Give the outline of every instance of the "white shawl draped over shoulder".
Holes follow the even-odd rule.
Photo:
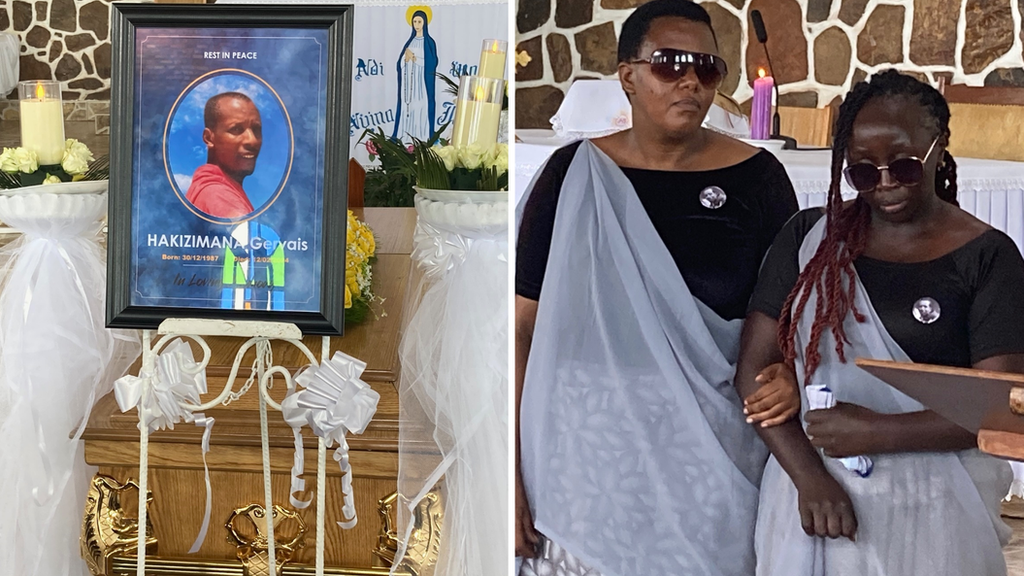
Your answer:
[[[1001,548],[1010,538],[1010,529],[1000,520],[1000,502],[1013,479],[1009,464],[975,450],[961,451],[870,455],[875,467],[866,479],[844,468],[838,459],[823,457],[828,470],[843,486],[851,498],[858,521],[856,540],[809,537],[802,531],[795,486],[773,456],[764,471],[757,525],[757,576],[1003,576],[1007,572]],[[850,313],[843,326],[850,342],[844,346],[849,363],[840,363],[834,354],[826,353],[811,380],[829,386],[837,401],[860,405],[880,413],[903,413],[923,410],[922,405],[859,368],[851,360],[858,357],[908,362],[909,358],[886,331],[860,281],[856,282],[855,305],[868,319],[858,324]],[[810,333],[818,294],[812,294],[797,328],[797,373],[803,386],[803,355]],[[799,250],[800,270],[806,266],[823,238],[826,219],[822,218],[809,232]],[[822,350],[833,350],[836,344],[829,330],[824,332],[820,345]],[[806,392],[802,403],[806,412]]]
[[[754,571],[753,537],[758,489],[767,451],[751,426],[745,423],[741,402],[732,385],[741,320],[725,321],[691,295],[671,255],[655,229],[629,180],[614,162],[589,141],[583,141],[570,165],[560,192],[521,404],[522,471],[537,530],[605,576],[676,575],[747,576]],[[524,208],[532,188],[519,206]]]

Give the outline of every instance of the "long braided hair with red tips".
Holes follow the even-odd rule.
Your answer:
[[[866,320],[854,304],[855,274],[853,263],[865,250],[871,208],[860,197],[845,206],[840,191],[842,172],[855,119],[865,104],[879,97],[899,97],[911,99],[920,104],[934,125],[935,135],[949,135],[949,107],[940,92],[927,84],[893,70],[888,70],[856,85],[841,105],[836,123],[832,150],[831,179],[825,212],[826,222],[825,234],[814,255],[800,274],[793,289],[784,303],[779,321],[778,340],[786,362],[792,366],[796,357],[796,331],[812,292],[818,293],[811,331],[804,358],[804,380],[806,385],[821,362],[820,339],[829,330],[836,342],[835,351],[840,361],[845,363],[844,343],[848,342],[843,326],[845,318],[852,313],[858,323]],[[956,164],[947,150],[936,172],[935,184],[937,197],[957,206]]]

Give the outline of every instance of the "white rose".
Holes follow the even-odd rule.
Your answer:
[[[11,150],[11,156],[9,162],[5,162],[4,170],[9,172],[20,171],[27,174],[35,172],[39,166],[37,153],[27,149],[19,147]],[[8,163],[11,167],[11,169],[6,168]]]
[[[17,172],[18,170],[17,164],[14,160],[14,155],[15,149],[5,147],[0,155],[0,170],[7,172]]]
[[[95,160],[88,146],[76,139],[70,138],[65,141],[65,151],[77,155],[84,157],[89,161]]]
[[[81,174],[87,171],[89,163],[94,160],[92,153],[86,145],[74,139],[67,139],[61,165],[68,174]]]
[[[482,159],[482,163],[484,167],[488,167],[492,166],[499,152],[498,143],[487,148]]]
[[[467,146],[461,147],[458,150],[459,159],[463,167],[469,170],[473,170],[481,167],[486,150],[479,144],[474,143]]]
[[[432,148],[432,151],[440,157],[444,163],[446,168],[449,172],[455,168],[458,158],[458,154],[456,150],[453,146],[437,146]]]
[[[509,158],[507,146],[501,145],[503,146],[494,160],[490,165],[496,168],[499,176],[508,171]]]
[[[43,185],[60,183],[62,182],[60,178],[51,174],[47,174],[46,178],[42,182]]]
[[[88,169],[88,163],[84,158],[65,152],[61,165],[68,174],[75,175],[85,173]]]

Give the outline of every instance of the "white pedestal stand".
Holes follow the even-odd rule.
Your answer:
[[[415,522],[416,505],[442,478],[444,516],[435,575],[472,576],[507,573],[508,567],[508,258],[508,192],[472,192],[419,190],[416,199],[418,219],[412,256],[421,280],[413,283],[403,316],[408,319],[401,343],[399,490],[398,532],[401,543],[392,572],[400,569]]]

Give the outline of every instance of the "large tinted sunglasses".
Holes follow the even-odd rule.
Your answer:
[[[675,49],[656,49],[648,59],[641,59],[630,61],[635,64],[645,63],[650,65],[652,74],[660,80],[666,82],[676,82],[688,74],[691,68],[695,70],[698,79],[703,86],[710,88],[717,88],[721,83],[727,72],[726,62],[720,57],[710,54],[692,52]]]
[[[878,166],[868,163],[858,163],[847,166],[843,171],[846,179],[850,186],[859,192],[869,192],[875,189],[881,181],[881,174],[883,170],[887,171],[892,179],[904,186],[912,186],[920,183],[924,175],[924,163],[932,153],[938,140],[938,136],[930,146],[923,159],[911,156],[894,160],[887,166]]]

